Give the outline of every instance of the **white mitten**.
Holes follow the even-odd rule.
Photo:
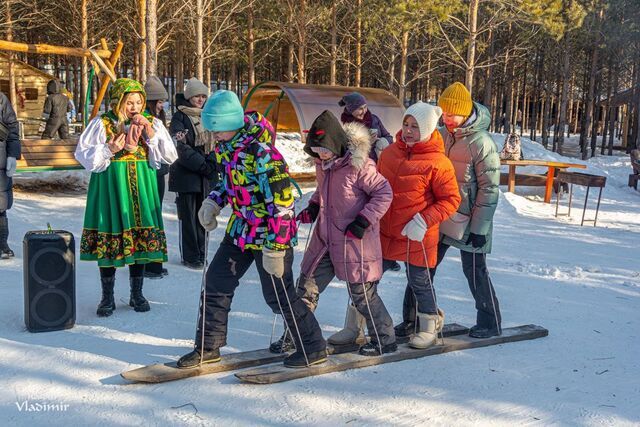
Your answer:
[[[427,230],[427,226],[426,222],[420,213],[416,213],[412,219],[406,224],[401,233],[404,237],[405,236],[411,240],[420,242],[423,240]]]
[[[11,178],[14,174],[16,170],[16,163],[17,161],[15,157],[7,157],[6,164],[6,173],[7,177]]]
[[[221,208],[216,202],[211,199],[207,197],[203,202],[201,207],[198,212],[198,218],[200,223],[205,230],[210,231],[214,230],[217,226],[217,221],[216,217],[220,214]]]
[[[381,153],[385,148],[389,146],[389,141],[385,138],[378,138],[375,142],[375,151],[377,156],[380,157]]]
[[[271,275],[276,276],[274,277],[282,278],[284,274],[284,259],[286,251],[282,250],[275,250],[263,247],[262,252],[262,264],[265,271]]]

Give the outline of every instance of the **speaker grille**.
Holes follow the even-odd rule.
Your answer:
[[[54,327],[63,325],[68,320],[71,313],[72,302],[67,294],[57,289],[48,289],[38,293],[31,302],[31,314],[36,321],[47,327]]]

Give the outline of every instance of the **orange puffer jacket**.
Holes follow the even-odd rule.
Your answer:
[[[424,267],[434,267],[437,260],[437,248],[439,236],[439,224],[456,212],[461,200],[452,163],[444,154],[444,144],[440,134],[436,129],[428,141],[418,143],[411,147],[407,146],[401,139],[401,130],[396,136],[396,142],[388,147],[382,152],[378,165],[378,169],[391,185],[393,192],[393,199],[390,207],[380,222],[380,229],[383,257],[390,260],[407,261],[411,264]],[[420,212],[427,224],[428,229],[423,241],[428,260],[428,266],[420,242],[410,241],[408,257],[407,252],[407,237],[401,235],[401,231],[417,212]]]

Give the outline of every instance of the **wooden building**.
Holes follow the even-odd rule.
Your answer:
[[[39,135],[39,127],[45,100],[47,96],[47,83],[55,77],[24,62],[14,59],[14,66],[16,82],[17,102],[17,113],[18,119],[22,124],[22,129],[25,136],[30,136]],[[9,90],[9,76],[8,57],[6,53],[0,52],[0,90],[8,96]]]

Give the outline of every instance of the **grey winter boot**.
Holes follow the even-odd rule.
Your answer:
[[[0,217],[0,259],[6,259],[14,257],[14,253],[9,247],[7,242],[9,233],[8,224],[8,219],[4,211]]]
[[[101,278],[102,293],[102,297],[100,302],[97,308],[96,314],[101,317],[107,317],[111,315],[115,309],[114,292],[114,288],[115,276],[110,277]]]
[[[412,336],[409,342],[409,346],[413,348],[422,349],[428,348],[434,344],[436,340],[438,332],[442,330],[444,323],[444,312],[438,308],[438,314],[417,313],[418,321],[418,332]]]
[[[145,298],[142,293],[143,282],[144,278],[142,277],[130,277],[130,285],[131,291],[129,305],[134,308],[135,312],[145,312],[150,310],[150,306],[148,302]]]
[[[334,334],[328,338],[328,343],[334,345],[342,345],[355,343],[358,344],[363,344],[366,342],[364,334],[365,318],[357,311],[356,307],[350,304],[347,307],[345,326],[342,330]]]

